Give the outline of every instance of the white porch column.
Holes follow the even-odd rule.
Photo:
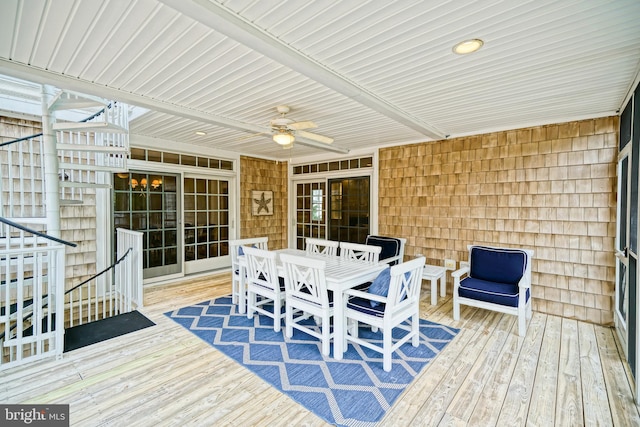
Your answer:
[[[56,135],[53,129],[53,123],[55,123],[55,113],[49,111],[49,105],[54,95],[54,88],[49,85],[42,85],[42,120],[44,155],[45,210],[47,221],[47,234],[54,237],[60,238],[60,216],[59,175],[58,158],[56,144]]]

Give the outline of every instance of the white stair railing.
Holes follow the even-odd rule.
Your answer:
[[[116,303],[122,312],[127,312],[132,311],[134,307],[140,308],[143,307],[143,267],[142,263],[143,245],[142,243],[143,233],[124,229],[118,227],[116,236],[117,246],[117,258],[122,259],[128,250],[132,254],[116,265],[114,278],[115,296]]]
[[[0,194],[2,202],[0,206],[0,217],[29,219],[38,218],[44,220],[46,201],[43,177],[44,163],[42,133],[33,136],[0,144]]]
[[[0,347],[0,370],[13,366],[51,356],[61,357],[64,347],[64,328],[59,326],[64,316],[64,293],[65,243],[69,243],[34,232],[26,231],[25,227],[19,226],[4,218],[0,218]]]
[[[103,173],[127,172],[127,155],[129,151],[128,124],[128,105],[115,102],[111,102],[90,96],[83,105],[90,105],[102,107],[99,112],[81,122],[58,122],[53,124],[53,128],[56,132],[61,194],[61,200],[65,203],[79,203],[83,200],[84,192],[92,188],[108,188]],[[82,101],[81,95],[63,92],[53,102],[51,109],[71,108]]]
[[[65,327],[71,327],[110,317],[132,311],[143,306],[142,295],[142,233],[123,229],[117,229],[117,259],[115,263],[89,279],[75,286],[66,292],[65,305],[67,312]],[[99,277],[114,270],[113,285],[108,287],[103,284],[107,281],[98,281]]]

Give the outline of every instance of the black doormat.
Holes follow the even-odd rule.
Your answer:
[[[72,327],[65,330],[64,341],[64,352],[67,352],[100,342],[155,325],[156,324],[137,311],[121,314],[108,318]]]

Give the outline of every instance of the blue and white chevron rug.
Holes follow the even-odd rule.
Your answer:
[[[459,330],[421,319],[421,334],[419,347],[415,348],[408,342],[393,354],[392,370],[388,373],[383,370],[381,354],[350,343],[343,359],[339,361],[321,354],[319,340],[295,329],[292,339],[284,339],[284,326],[279,333],[274,333],[272,319],[262,316],[256,316],[252,319],[237,313],[237,306],[231,303],[231,297],[224,297],[164,313],[169,317],[214,347],[252,371],[274,387],[329,423],[341,426],[375,426],[421,370],[455,337]],[[363,327],[359,332],[361,337],[382,340],[381,333],[374,333]]]

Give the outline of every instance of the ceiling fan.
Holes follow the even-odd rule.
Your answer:
[[[283,105],[275,107],[281,116],[270,121],[274,141],[282,146],[286,149],[291,148],[295,139],[296,135],[300,137],[327,144],[331,144],[334,140],[329,137],[305,131],[305,129],[312,129],[318,127],[313,121],[301,121],[297,122],[285,116],[290,110],[289,106]]]

